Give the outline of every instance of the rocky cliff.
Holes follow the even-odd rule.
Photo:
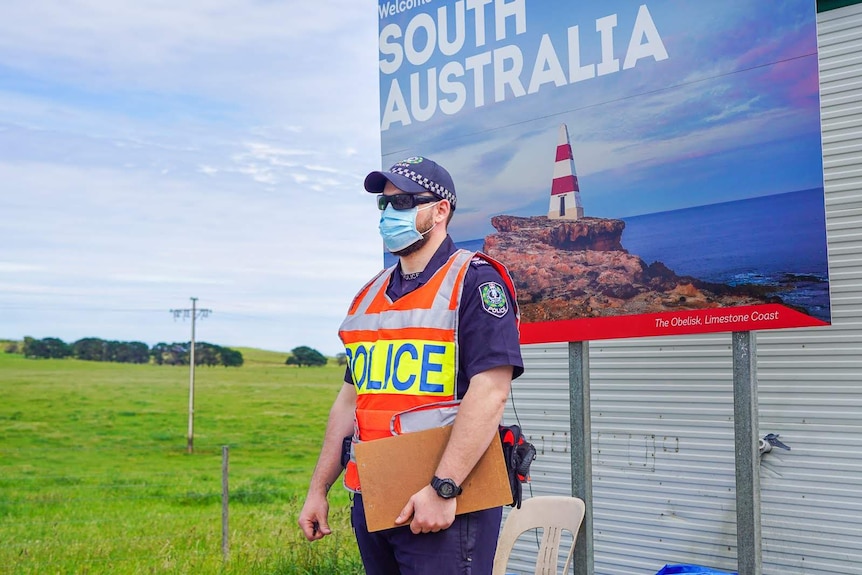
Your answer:
[[[483,251],[506,264],[514,278],[523,320],[529,322],[653,313],[669,311],[747,305],[782,301],[773,295],[774,289],[755,286],[731,286],[707,283],[692,277],[678,276],[659,261],[648,265],[640,258],[624,249],[621,240],[625,224],[622,220],[586,217],[575,221],[553,220],[543,216],[521,217],[503,216],[492,217],[492,224],[498,233],[485,237]]]

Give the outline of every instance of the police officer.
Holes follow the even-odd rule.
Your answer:
[[[455,496],[461,493],[461,485],[497,433],[512,380],[524,372],[518,337],[518,314],[513,285],[505,267],[485,255],[457,249],[446,229],[457,203],[453,179],[443,167],[426,157],[413,157],[394,164],[388,171],[371,172],[365,179],[365,189],[376,195],[381,214],[379,227],[386,249],[398,257],[398,263],[372,279],[357,295],[339,332],[346,348],[349,363],[344,383],[331,409],[323,445],[298,522],[310,542],[329,535],[327,493],[342,471],[342,439],[353,434],[353,442],[370,441],[390,435],[390,422],[404,413],[438,409],[454,415],[454,429],[432,480],[413,495],[395,520],[400,527],[371,533],[367,532],[361,491],[354,459],[348,461],[344,483],[353,493],[352,521],[364,565],[368,575],[490,574],[503,510],[499,507],[456,516]]]

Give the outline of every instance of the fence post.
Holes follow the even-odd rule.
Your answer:
[[[228,514],[229,492],[229,484],[228,480],[229,470],[229,446],[223,446],[222,449],[222,552],[224,561],[228,561],[229,551],[229,523]]]
[[[576,539],[575,552],[573,563],[575,575],[595,575],[593,521],[591,423],[589,367],[589,341],[569,342],[569,369],[571,464],[572,495],[583,500],[585,505],[585,513],[581,529],[574,535]]]
[[[737,534],[737,568],[739,575],[762,575],[762,548],[761,497],[758,411],[756,332],[752,331],[732,332],[735,454]]]

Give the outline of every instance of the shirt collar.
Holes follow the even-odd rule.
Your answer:
[[[435,252],[424,269],[420,274],[417,279],[416,287],[423,285],[429,280],[432,275],[446,263],[451,255],[457,251],[457,246],[448,234]],[[401,276],[402,271],[400,259],[390,281],[399,292],[401,287],[405,282]]]

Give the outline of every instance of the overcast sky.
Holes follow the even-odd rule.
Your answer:
[[[103,0],[31,1],[5,4],[0,27],[0,338],[59,337],[68,342],[87,336],[154,343],[189,340],[190,321],[174,320],[169,310],[191,307],[190,296],[213,313],[197,323],[197,340],[232,346],[251,346],[284,351],[306,344],[332,356],[341,350],[336,331],[353,294],[383,263],[376,226],[378,213],[361,182],[367,171],[380,168],[377,56],[377,14],[374,4],[349,0],[319,2],[226,0],[108,2]]]

